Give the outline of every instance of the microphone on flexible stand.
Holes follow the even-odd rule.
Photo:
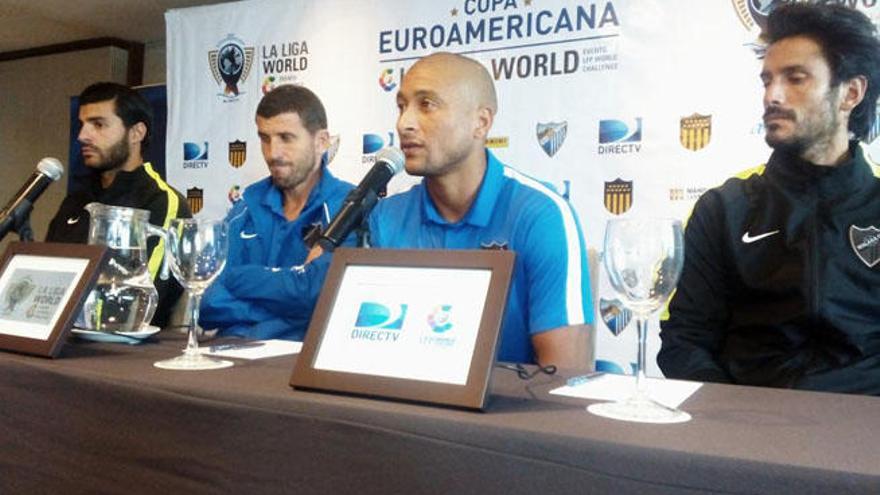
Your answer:
[[[33,241],[33,236],[29,220],[29,215],[33,208],[33,204],[51,183],[60,179],[63,174],[64,170],[59,160],[49,157],[41,159],[37,166],[37,170],[19,190],[0,212],[0,241],[11,231],[17,232],[22,241]]]
[[[310,244],[316,244],[322,248],[324,252],[331,252],[342,243],[345,238],[353,231],[359,227],[375,205],[380,196],[384,196],[384,189],[391,178],[403,169],[405,160],[404,155],[400,149],[393,147],[388,147],[379,151],[376,155],[376,162],[357,186],[346,196],[340,209],[325,230],[319,232],[315,231]]]

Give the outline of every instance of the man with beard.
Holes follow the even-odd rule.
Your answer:
[[[579,369],[590,368],[588,338],[592,316],[587,259],[582,232],[570,204],[552,188],[501,163],[484,145],[498,109],[494,84],[486,68],[473,59],[448,53],[438,53],[422,58],[407,71],[397,95],[398,115],[397,128],[408,174],[424,177],[421,183],[406,192],[382,199],[369,217],[370,236],[375,247],[400,249],[415,248],[440,249],[509,249],[517,255],[502,326],[498,359],[504,361]]]
[[[220,328],[219,334],[259,339],[278,338],[302,341],[329,262],[329,255],[304,266],[309,250],[304,238],[316,226],[326,228],[353,186],[334,177],[327,167],[327,152],[330,141],[325,110],[317,96],[306,87],[282,84],[265,95],[256,109],[256,125],[263,155],[271,175],[249,186],[227,216],[230,237],[229,254],[225,270],[209,288],[202,299],[200,322],[204,328]],[[344,244],[353,245],[355,240],[351,237]]]
[[[880,183],[860,141],[867,137],[874,122],[880,85],[880,48],[875,27],[864,14],[843,7],[797,3],[779,7],[770,14],[764,36],[768,44],[760,76],[764,86],[766,141],[774,150],[766,166],[757,167],[704,194],[697,203],[685,233],[685,265],[666,320],[661,322],[662,347],[657,360],[666,377],[731,383],[880,395],[880,212]]]
[[[100,82],[89,86],[79,96],[79,119],[81,127],[78,136],[84,163],[92,172],[82,187],[67,194],[49,227],[46,241],[84,243],[88,242],[89,214],[83,207],[91,202],[142,209],[150,211],[150,222],[165,229],[173,218],[187,218],[191,216],[188,206],[182,195],[167,184],[144,158],[151,136],[152,110],[148,102],[137,92],[123,85],[109,82]],[[158,275],[165,249],[152,237],[148,244],[148,265],[159,295],[158,306],[151,323],[160,327],[165,326],[182,291],[181,286],[171,277],[163,281]]]

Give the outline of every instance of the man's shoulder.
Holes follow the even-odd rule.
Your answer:
[[[505,165],[503,169],[503,176],[501,184],[502,191],[499,197],[504,198],[505,204],[497,206],[504,208],[516,208],[524,215],[542,215],[550,212],[569,213],[570,209],[567,199],[560,194],[556,187],[551,184],[532,177],[509,166]]]
[[[335,196],[343,196],[356,187],[355,185],[349,182],[336,177],[328,168],[324,168],[324,176],[321,183],[322,192],[326,196],[334,197]]]
[[[721,184],[705,191],[698,200],[697,205],[712,202],[719,202],[727,204],[736,203],[746,198],[747,195],[758,189],[765,183],[766,179],[765,173],[766,167],[764,164],[745,169],[729,177]]]
[[[168,183],[152,166],[148,161],[139,168],[139,186],[144,188],[142,192],[148,194],[154,194],[158,196],[165,195],[174,194],[180,199],[185,199],[186,196],[177,189]]]
[[[252,201],[262,198],[268,188],[273,187],[272,181],[270,176],[266,176],[246,186],[241,197],[243,200]]]
[[[185,195],[171,185],[155,170],[149,162],[145,162],[139,169],[140,173],[140,191],[133,191],[134,194],[139,195],[149,209],[162,212],[164,217],[177,218],[187,218],[192,216]]]

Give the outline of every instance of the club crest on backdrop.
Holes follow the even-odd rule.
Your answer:
[[[567,121],[562,122],[538,123],[536,126],[536,135],[538,142],[542,148],[549,157],[553,157],[559,150],[562,146],[567,135]]]
[[[628,325],[632,318],[632,311],[624,307],[618,299],[608,300],[601,298],[599,307],[601,319],[614,336],[619,336]]]
[[[235,168],[239,168],[245,163],[247,156],[247,142],[239,140],[228,143],[228,157],[230,165]]]
[[[620,178],[618,178],[613,181],[604,183],[604,204],[606,209],[611,213],[615,215],[620,215],[629,210],[632,205],[633,199],[633,181],[625,181]]]
[[[697,151],[709,144],[711,138],[712,124],[712,116],[695,113],[691,115],[680,119],[680,141],[683,147],[692,151]]]
[[[196,214],[201,211],[204,205],[204,190],[201,188],[194,187],[187,189],[186,197],[187,201],[192,214]]]

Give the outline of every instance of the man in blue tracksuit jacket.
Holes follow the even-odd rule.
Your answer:
[[[219,334],[258,339],[277,338],[303,340],[330,260],[328,255],[304,266],[309,250],[303,238],[316,225],[326,227],[353,186],[334,177],[326,166],[325,153],[329,145],[326,114],[320,100],[309,90],[301,86],[284,85],[266,94],[257,108],[256,122],[262,151],[271,175],[249,186],[227,216],[229,228],[229,254],[225,270],[204,294],[200,310],[200,323],[205,328],[219,328]],[[352,245],[354,239],[348,239],[345,244]]]

